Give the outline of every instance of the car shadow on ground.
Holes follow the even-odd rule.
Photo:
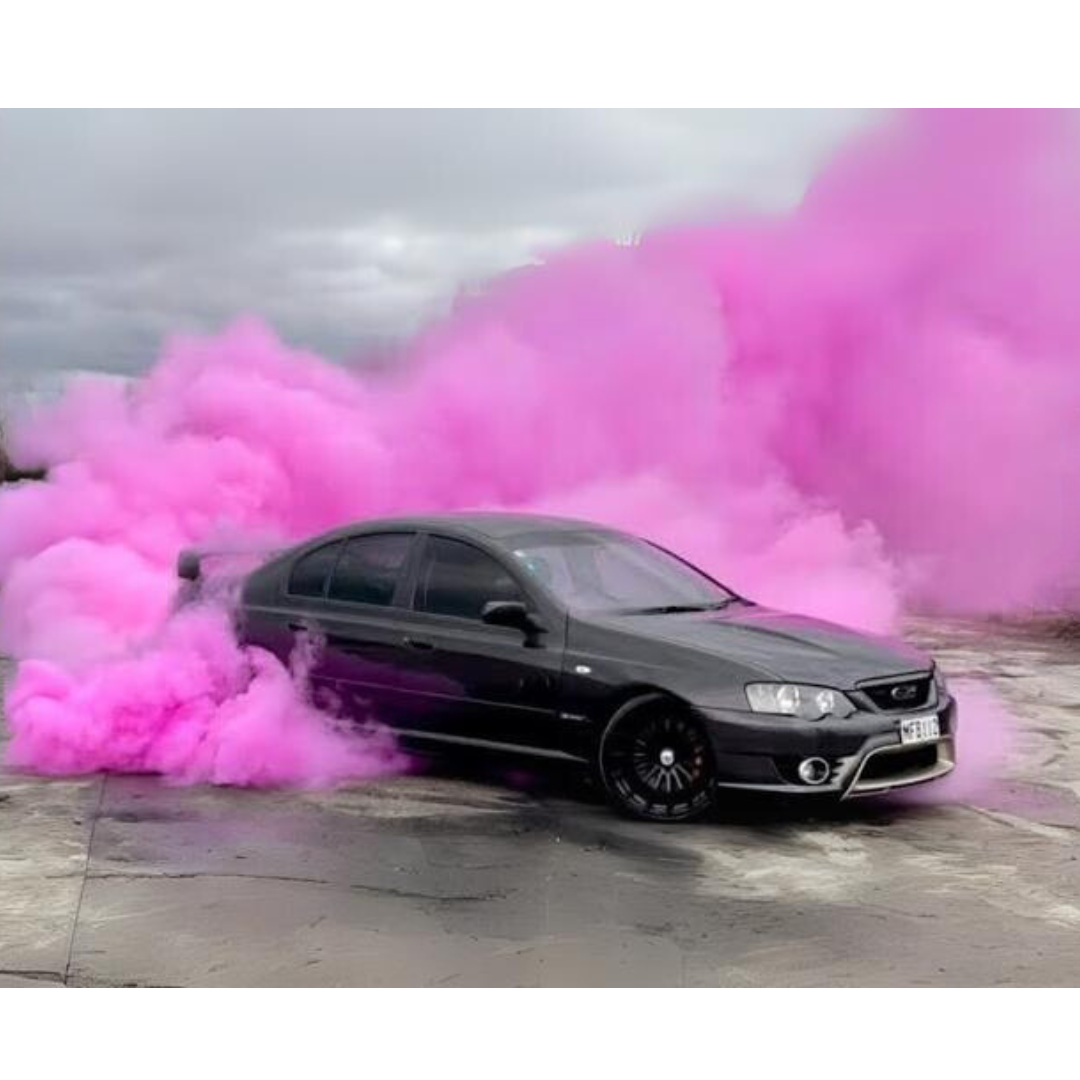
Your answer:
[[[416,754],[412,750],[412,774],[465,782],[492,789],[513,791],[541,805],[564,801],[618,813],[607,801],[599,783],[586,768],[558,763],[537,764],[534,760],[517,761],[501,755],[470,751]],[[907,803],[894,794],[845,800],[823,795],[783,796],[727,790],[704,821],[723,826],[781,825],[806,823],[841,824],[848,822],[883,825],[933,809],[932,805]]]

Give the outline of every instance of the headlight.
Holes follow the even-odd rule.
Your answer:
[[[792,716],[815,721],[827,716],[846,717],[854,711],[854,706],[846,696],[839,691],[827,688],[797,684],[753,683],[745,687],[747,699],[751,710],[755,712]]]

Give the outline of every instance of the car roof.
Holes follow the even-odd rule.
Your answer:
[[[336,531],[339,534],[351,534],[358,531],[401,530],[435,531],[444,530],[480,536],[493,541],[503,541],[531,534],[597,532],[612,532],[612,528],[589,521],[562,517],[514,512],[484,511],[462,511],[419,516],[413,516],[361,521]]]

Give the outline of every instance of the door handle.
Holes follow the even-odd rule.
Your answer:
[[[434,650],[434,644],[428,641],[407,636],[403,638],[404,644],[412,649],[421,650]]]

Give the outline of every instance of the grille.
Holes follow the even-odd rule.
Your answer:
[[[932,679],[929,675],[920,677],[879,684],[873,686],[861,687],[862,691],[879,710],[890,712],[911,710],[921,708],[929,703],[932,691]]]
[[[859,783],[888,779],[922,771],[933,767],[938,762],[938,750],[936,744],[923,747],[917,747],[910,750],[876,754],[867,761],[859,778]]]

